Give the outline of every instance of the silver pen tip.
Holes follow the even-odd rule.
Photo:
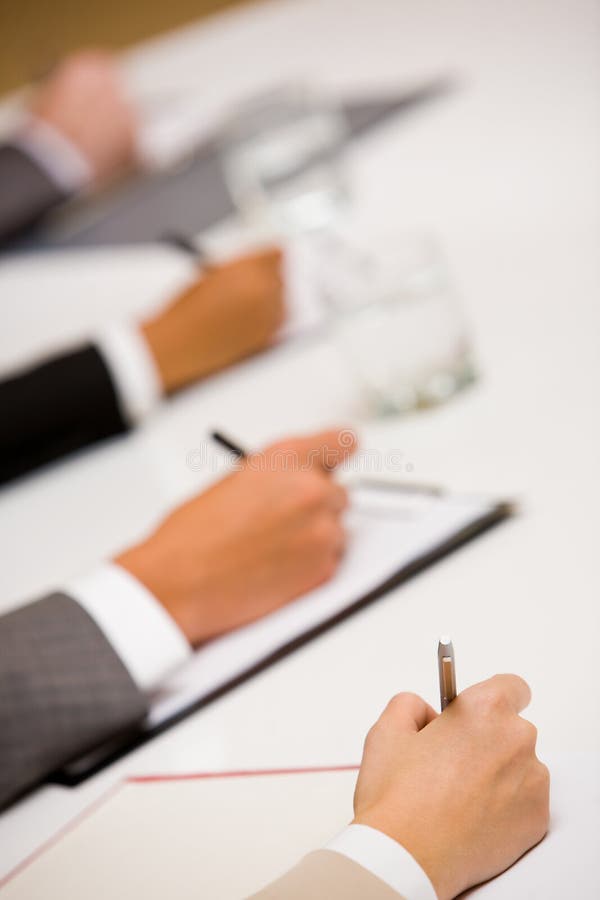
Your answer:
[[[447,635],[441,635],[439,639],[439,644],[445,646],[453,644],[451,638]]]

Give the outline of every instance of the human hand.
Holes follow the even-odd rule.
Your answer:
[[[115,561],[144,583],[180,626],[193,645],[254,620],[282,606],[333,576],[344,550],[344,531],[340,517],[347,504],[346,491],[331,479],[331,470],[356,448],[352,432],[334,430],[275,444],[246,460],[240,469],[171,514],[148,540],[122,554]]]
[[[164,390],[169,393],[184,385],[225,367],[242,358],[263,349],[272,340],[284,317],[284,294],[281,273],[281,252],[277,249],[270,249],[209,269],[161,312],[143,325],[141,330],[159,369]]]
[[[135,159],[136,122],[132,108],[126,99],[120,83],[116,66],[109,54],[99,51],[86,50],[67,57],[43,82],[31,102],[30,109],[34,116],[50,125],[76,146],[91,166],[95,179],[102,180],[133,164]]]
[[[403,845],[420,864],[430,879],[440,900],[445,900],[504,871],[546,834],[549,818],[549,772],[535,755],[536,728],[517,714],[530,702],[530,691],[526,683],[515,675],[499,675],[463,691],[440,716],[415,694],[400,694],[394,697],[367,736],[354,800],[355,822],[377,828]]]

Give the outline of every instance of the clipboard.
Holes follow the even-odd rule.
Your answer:
[[[412,535],[414,547],[404,550],[404,561],[395,566],[388,566],[381,577],[363,580],[369,587],[352,597],[347,584],[356,582],[351,572],[341,573],[329,583],[259,621],[207,644],[196,652],[192,664],[197,670],[184,690],[180,690],[176,678],[172,697],[151,709],[146,721],[139,727],[126,733],[67,765],[46,780],[66,786],[76,786],[105,767],[221,697],[371,605],[393,590],[510,517],[514,512],[513,503],[449,494],[430,487],[395,486],[367,479],[359,479],[353,486],[354,496],[366,496],[370,507],[362,514],[372,545],[379,539],[379,532],[369,530],[369,518],[376,497],[380,504],[376,516],[388,516],[384,521],[386,540],[394,539],[396,533]],[[410,522],[396,520],[392,514],[396,501],[402,511],[420,505],[426,511],[419,520],[422,533],[425,516],[437,516],[445,506],[451,510],[443,529],[444,539],[426,544]],[[338,589],[337,602],[331,602],[331,595]],[[210,674],[211,664],[217,671]]]

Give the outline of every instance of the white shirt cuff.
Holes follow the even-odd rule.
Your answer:
[[[147,343],[136,326],[119,325],[106,330],[98,336],[96,344],[109,368],[116,391],[123,416],[133,426],[144,419],[159,401],[162,395],[162,385],[158,369]]]
[[[124,569],[113,563],[105,563],[92,571],[64,586],[64,590],[83,607],[94,620],[123,662],[139,689],[144,692],[150,692],[156,689],[168,674],[188,659],[192,652],[189,643],[174,621],[147,588]]]
[[[407,900],[437,900],[437,896],[429,879],[421,867],[405,848],[387,835],[373,828],[363,825],[355,824],[349,826],[328,844],[326,848],[341,854],[351,859],[383,881]]]
[[[77,147],[57,129],[43,120],[29,115],[22,130],[10,141],[35,162],[61,190],[68,194],[78,191],[93,180],[93,171],[89,162]]]

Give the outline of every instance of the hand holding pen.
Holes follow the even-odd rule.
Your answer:
[[[438,648],[441,701],[444,712],[440,714],[418,696],[408,693],[395,695],[368,734],[354,798],[355,822],[384,832],[408,850],[428,876],[439,900],[449,900],[468,888],[499,874],[544,837],[549,821],[549,771],[535,756],[537,729],[518,714],[530,703],[530,687],[516,675],[499,675],[457,693],[452,642],[444,636]]]

